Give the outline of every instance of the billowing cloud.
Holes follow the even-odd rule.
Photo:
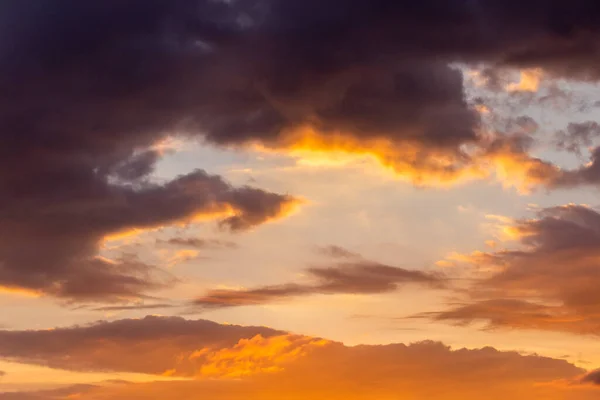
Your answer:
[[[162,330],[127,329],[133,322],[128,320],[88,327],[72,328],[68,330],[15,332],[11,343],[0,346],[10,348],[21,337],[34,337],[61,349],[61,366],[76,370],[83,364],[89,370],[113,370],[114,364],[109,361],[109,353],[126,370],[151,372],[165,368],[164,375],[194,378],[189,380],[130,384],[123,382],[79,386],[48,392],[0,394],[0,399],[52,399],[58,396],[93,400],[108,399],[161,399],[175,396],[181,399],[196,399],[199,393],[216,398],[239,399],[316,398],[336,396],[352,399],[392,398],[399,393],[408,398],[463,399],[480,399],[483,392],[488,399],[499,400],[510,396],[516,399],[592,399],[599,394],[595,387],[572,384],[585,378],[585,371],[564,361],[533,355],[526,356],[515,352],[502,352],[489,347],[480,349],[454,349],[437,342],[426,341],[412,344],[366,345],[350,347],[334,342],[260,328],[247,328],[209,323],[205,321],[192,322],[175,319],[164,319]],[[147,352],[131,350],[121,354],[104,351],[118,342],[130,344],[141,335],[151,342],[156,349],[152,358]],[[73,357],[72,347],[79,348],[80,344],[72,340],[74,335],[85,339],[88,351]],[[188,344],[190,337],[178,338],[184,325],[184,333],[194,332],[198,348],[192,351]],[[29,353],[38,358],[46,355],[26,346],[19,346],[13,352]],[[260,329],[269,336],[250,335]],[[233,343],[225,343],[232,338],[245,337]],[[90,337],[90,331],[98,329],[93,341]],[[27,338],[29,344],[36,344],[32,338]],[[177,328],[166,328],[173,323]]]
[[[452,256],[455,260],[472,265],[487,274],[468,289],[471,298],[461,305],[447,311],[425,314],[436,319],[466,323],[476,320],[488,321],[492,327],[508,327],[562,331],[583,334],[600,334],[600,294],[597,289],[600,282],[600,214],[592,208],[573,204],[539,210],[537,218],[517,220],[505,228],[509,238],[517,241],[517,249],[498,249],[492,252],[477,252],[470,255]]]
[[[598,15],[598,4],[591,0],[546,2],[531,0],[517,6],[501,1],[350,1],[233,1],[187,0],[172,2],[149,0],[87,2],[67,0],[58,5],[51,1],[27,2],[8,0],[0,4],[0,109],[0,207],[0,285],[74,299],[83,296],[79,288],[97,281],[85,300],[132,298],[165,283],[147,266],[103,262],[95,258],[100,238],[123,230],[169,224],[199,215],[232,214],[221,223],[232,230],[246,229],[286,214],[296,199],[252,188],[233,188],[219,178],[197,171],[163,184],[152,183],[151,172],[164,151],[160,144],[168,137],[188,138],[223,147],[250,147],[273,151],[339,151],[370,155],[403,178],[417,184],[447,184],[494,175],[524,191],[532,186],[578,185],[583,174],[585,183],[597,183],[595,167],[565,177],[552,165],[506,145],[503,134],[482,135],[480,115],[465,99],[462,72],[450,66],[456,63],[487,64],[523,70],[522,89],[533,90],[537,74],[587,79],[598,78],[596,43],[600,32],[593,16]]]
[[[419,284],[434,287],[443,287],[443,276],[416,270],[409,270],[368,261],[360,261],[340,263],[330,267],[315,267],[305,270],[312,282],[307,283],[290,283],[260,287],[255,289],[237,290],[221,289],[210,291],[205,295],[193,301],[193,305],[203,308],[218,308],[267,304],[281,301],[296,297],[320,294],[370,294],[385,293],[394,291],[404,284]],[[337,248],[335,254],[340,253]]]

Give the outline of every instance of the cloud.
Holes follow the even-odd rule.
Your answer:
[[[529,92],[537,92],[539,88],[542,77],[542,71],[539,69],[527,69],[520,71],[519,81],[511,84],[507,85],[506,90],[510,92],[520,91]]]
[[[334,245],[329,245],[331,246],[326,246],[320,247],[316,250],[321,254],[330,257],[334,258],[349,259],[361,259],[360,254],[350,251],[342,247]]]
[[[206,321],[187,321],[179,319],[161,319],[162,329],[147,330],[147,323],[157,324],[157,318],[146,318],[137,329],[131,330],[132,320],[50,331],[15,331],[10,343],[0,342],[0,346],[40,358],[48,354],[20,344],[15,350],[12,345],[22,339],[34,346],[37,339],[63,349],[59,357],[63,368],[78,369],[84,364],[88,370],[110,371],[115,367],[108,355],[120,363],[120,369],[149,372],[164,370],[163,375],[194,378],[189,380],[130,384],[112,383],[78,386],[57,391],[9,394],[0,394],[0,399],[35,399],[44,400],[78,394],[84,399],[159,399],[176,396],[181,399],[194,399],[199,392],[211,397],[234,399],[268,399],[285,398],[296,399],[338,396],[351,399],[388,398],[401,393],[407,398],[466,399],[480,399],[482,394],[491,399],[504,399],[508,396],[523,400],[533,398],[589,400],[599,393],[592,387],[568,384],[585,378],[585,371],[563,360],[496,350],[489,347],[478,349],[453,349],[438,342],[425,341],[411,344],[365,345],[351,347],[321,339],[253,327],[248,328],[210,323]],[[144,335],[148,349],[154,349],[152,356],[145,351],[126,350],[140,335]],[[116,343],[122,343],[124,352],[118,355],[108,351]],[[88,352],[70,351],[82,347],[75,337],[84,338]],[[269,333],[250,336],[259,329]],[[192,333],[197,345],[194,351],[192,345]]]
[[[237,232],[286,215],[298,199],[247,187],[236,188],[200,170],[161,184],[152,181],[152,171],[165,150],[160,145],[167,138],[199,140],[215,146],[285,152],[302,151],[339,151],[369,155],[404,179],[419,185],[446,185],[495,175],[524,191],[535,185],[551,187],[598,182],[595,165],[564,176],[552,165],[504,144],[504,134],[482,135],[480,114],[466,102],[462,72],[449,65],[482,63],[576,79],[598,79],[596,43],[600,30],[590,17],[598,14],[598,4],[590,1],[544,3],[532,0],[519,7],[500,1],[481,2],[337,1],[328,2],[234,1],[187,0],[174,2],[147,0],[87,2],[67,0],[60,3],[7,0],[0,5],[0,85],[3,95],[0,101],[0,185],[3,195],[0,201],[0,285],[78,300],[80,282],[105,281],[106,288],[99,284],[86,299],[120,300],[139,296],[165,283],[160,279],[140,280],[140,267],[131,276],[128,264],[100,265],[95,258],[101,238],[131,229],[149,228],[188,220],[198,215],[226,218],[220,224]]]
[[[443,277],[438,275],[416,270],[409,270],[368,261],[342,262],[332,267],[314,267],[306,270],[307,274],[314,282],[304,284],[294,283],[275,285],[243,290],[214,290],[193,301],[193,305],[203,308],[218,308],[266,304],[285,300],[296,297],[320,294],[370,294],[385,293],[394,291],[404,284],[418,284],[436,287],[443,287]]]
[[[266,339],[284,334],[284,332],[262,327],[245,327],[230,325],[221,325],[205,320],[191,321],[176,317],[160,317],[148,316],[142,319],[126,319],[109,322],[101,322],[89,325],[33,331],[0,331],[0,357],[7,360],[23,363],[27,363],[77,371],[106,371],[146,373],[159,375],[177,366],[181,375],[194,375],[192,361],[177,363],[178,357],[182,354],[190,355],[196,351],[204,348],[213,349],[229,348],[237,344],[240,339],[250,339],[258,335]]]
[[[590,383],[596,385],[600,385],[600,370],[596,370],[591,372],[590,372],[584,376],[581,380],[582,383]]]
[[[157,1],[130,1],[126,3],[111,0],[96,6],[70,0],[46,13],[47,4],[25,5],[14,1],[3,4],[3,15],[15,24],[6,24],[4,36],[12,38],[11,44],[4,43],[0,71],[11,78],[5,91],[12,94],[3,120],[8,129],[27,115],[26,134],[32,137],[53,137],[56,148],[75,150],[88,167],[126,181],[148,175],[158,155],[150,146],[170,133],[196,137],[217,145],[234,147],[256,145],[275,150],[337,150],[370,154],[408,180],[418,183],[450,184],[458,179],[486,176],[478,160],[464,147],[482,145],[478,136],[479,114],[466,103],[461,72],[447,65],[460,62],[500,64],[524,69],[525,79],[540,68],[555,74],[584,77],[595,72],[596,61],[583,34],[597,35],[597,28],[586,18],[597,9],[589,2],[576,11],[561,2],[547,7],[516,7],[495,1],[476,5],[455,0],[443,4],[430,1],[417,5],[413,2],[334,1],[324,6],[313,0],[300,7],[275,1],[222,2],[195,0],[167,4]],[[14,158],[29,154],[26,145],[12,133],[5,140],[17,146]],[[326,26],[315,39],[314,25]],[[431,33],[442,28],[445,37]]]
[[[6,211],[0,231],[1,242],[0,247],[0,286],[21,288],[69,299],[91,301],[95,300],[110,301],[138,298],[148,291],[168,284],[170,280],[157,268],[129,258],[110,260],[97,256],[102,240],[107,236],[122,234],[135,229],[150,229],[166,225],[191,222],[201,218],[218,218],[222,226],[238,232],[286,215],[297,202],[294,198],[247,187],[235,188],[219,177],[198,170],[163,184],[141,183],[137,186],[111,184],[103,177],[79,171],[76,176],[67,177],[61,182],[51,179],[52,185],[22,182],[17,183],[28,185],[19,190],[15,187],[1,200]],[[53,178],[61,179],[61,173]]]
[[[283,371],[285,366],[290,364],[302,357],[307,356],[310,351],[331,344],[327,340],[311,338],[309,337],[289,334],[267,338],[258,335],[250,339],[241,339],[234,347],[215,350],[205,348],[197,351],[190,356],[191,361],[201,360],[201,365],[195,374],[200,377],[220,377],[235,378],[267,373],[273,373]],[[178,370],[174,369],[171,373],[176,374]]]
[[[157,243],[164,243],[175,246],[199,249],[212,248],[235,248],[238,246],[233,242],[216,239],[187,238],[185,237],[174,237],[164,241],[157,241]]]
[[[487,272],[466,290],[471,295],[464,303],[446,311],[425,314],[436,319],[466,323],[476,320],[487,321],[491,327],[502,327],[551,330],[583,334],[600,334],[600,295],[596,289],[600,282],[598,263],[600,256],[600,213],[586,206],[569,204],[564,206],[541,209],[536,218],[516,220],[506,228],[510,233],[509,238],[516,241],[517,247],[513,249],[500,248],[492,252],[479,252],[452,258]]]
[[[574,187],[586,185],[597,185],[600,181],[600,147],[596,147],[591,150],[590,161],[583,166],[570,171],[566,171],[555,181],[554,185],[560,187],[572,188]]]
[[[596,139],[600,138],[600,125],[594,121],[587,121],[580,123],[569,123],[566,130],[557,132],[556,137],[556,145],[557,149],[566,151],[581,156],[581,147],[591,147]]]

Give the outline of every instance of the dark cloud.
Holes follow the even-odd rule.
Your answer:
[[[596,370],[591,372],[590,372],[584,376],[581,380],[582,383],[590,383],[596,385],[600,385],[600,370]]]
[[[232,188],[219,178],[197,171],[163,184],[152,183],[150,175],[161,154],[160,142],[168,136],[202,140],[213,145],[233,147],[257,145],[274,149],[303,148],[336,149],[374,154],[381,162],[412,182],[449,184],[459,179],[488,176],[489,163],[500,163],[503,173],[551,187],[556,170],[525,153],[490,153],[478,132],[480,117],[465,101],[462,73],[448,65],[458,62],[544,69],[544,73],[586,79],[598,77],[599,4],[594,0],[556,1],[528,0],[517,5],[504,1],[398,1],[394,0],[318,1],[241,0],[237,1],[185,0],[170,2],[155,0],[109,0],[98,2],[40,0],[33,2],[7,0],[0,3],[0,210],[0,284],[76,299],[90,282],[99,282],[86,298],[129,298],[163,283],[139,280],[152,269],[94,260],[101,237],[119,230],[168,224],[198,214],[232,209],[236,214],[221,222],[227,229],[242,230],[283,215],[294,199],[252,188]]]
[[[467,323],[477,320],[487,321],[493,327],[507,327],[561,331],[582,334],[600,334],[600,294],[597,289],[600,282],[600,213],[586,206],[567,205],[540,210],[537,218],[517,220],[508,229],[521,246],[513,250],[502,249],[487,253],[478,252],[460,257],[479,268],[494,271],[487,277],[478,281],[468,289],[471,299],[449,310],[426,315],[435,319]]]
[[[581,123],[569,123],[565,131],[559,131],[556,135],[556,145],[558,149],[573,153],[580,156],[582,155],[582,148],[591,147],[596,139],[600,138],[600,125],[594,121],[588,121]]]
[[[332,267],[321,268],[317,267],[306,269],[307,273],[313,282],[300,284],[295,283],[267,286],[244,290],[214,290],[195,300],[192,304],[204,308],[217,308],[265,304],[285,300],[294,297],[321,294],[341,294],[345,293],[360,294],[371,294],[391,292],[398,289],[401,285],[409,283],[427,285],[439,288],[443,286],[443,277],[422,271],[404,269],[367,261],[357,261],[338,264]]]
[[[161,1],[110,1],[92,5],[69,0],[59,6],[48,1],[28,3],[9,1],[0,5],[2,39],[0,43],[0,159],[0,189],[3,193],[0,204],[0,286],[29,290],[73,300],[122,300],[143,297],[147,291],[164,286],[171,281],[158,269],[135,260],[108,260],[96,257],[103,237],[134,229],[145,229],[191,220],[195,217],[228,214],[220,223],[225,228],[242,231],[283,215],[295,199],[248,187],[234,188],[219,177],[198,170],[165,183],[152,182],[150,175],[163,152],[159,142],[169,135],[185,132],[187,117],[208,112],[193,95],[203,93],[208,87],[192,78],[205,76],[212,63],[201,62],[203,52],[193,38],[201,33],[219,36],[223,3],[184,1],[175,6]]]
[[[0,357],[6,360],[78,371],[115,371],[160,374],[174,367],[180,354],[190,354],[199,349],[229,347],[234,345],[241,339],[247,339],[260,335],[265,338],[283,334],[282,332],[262,327],[245,327],[230,325],[220,325],[213,322],[201,320],[193,321],[175,317],[153,317],[149,316],[142,319],[127,319],[110,322],[101,322],[90,325],[49,330],[13,331],[0,331]],[[178,364],[182,374],[190,374],[191,365]]]
[[[0,252],[0,285],[11,287],[15,286],[70,299],[85,300],[116,300],[140,297],[148,290],[162,286],[171,280],[156,268],[131,259],[111,260],[95,257],[104,237],[134,229],[147,229],[180,222],[188,222],[199,216],[218,217],[224,213],[234,213],[220,222],[223,226],[235,231],[247,229],[286,214],[285,208],[295,202],[292,198],[248,187],[234,188],[219,177],[198,170],[163,184],[146,183],[136,186],[111,184],[103,177],[92,173],[72,170],[60,188],[58,180],[32,184],[19,190],[13,186],[0,201],[3,211],[0,216],[2,222]],[[62,179],[62,172],[54,178]],[[50,171],[38,171],[43,174]]]
[[[550,185],[556,187],[571,188],[586,185],[590,185],[597,186],[600,182],[600,147],[595,147],[590,150],[590,161],[578,168],[564,172],[557,176],[555,180]],[[577,148],[578,144],[572,143],[573,148]],[[592,141],[593,134],[588,138]]]

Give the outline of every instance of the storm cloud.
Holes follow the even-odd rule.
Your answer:
[[[505,138],[483,139],[479,133],[480,116],[465,98],[462,74],[455,63],[486,64],[517,68],[541,68],[547,75],[586,80],[597,78],[600,6],[594,0],[554,1],[531,0],[514,4],[504,1],[378,1],[185,0],[177,1],[141,0],[86,2],[73,0],[28,2],[9,0],[0,3],[0,243],[0,285],[75,300],[119,300],[142,297],[147,291],[169,284],[161,272],[136,260],[103,260],[96,257],[101,238],[122,230],[171,224],[200,214],[231,213],[220,224],[237,232],[285,215],[298,200],[259,189],[231,187],[220,178],[199,170],[161,184],[152,181],[152,171],[163,153],[159,144],[168,137],[198,140],[215,146],[237,148],[341,150],[375,155],[381,163],[409,181],[420,184],[449,184],[458,180],[486,177],[495,169],[531,184],[551,187],[578,184],[583,173],[585,182],[597,183],[595,167],[564,178],[554,166],[503,145]]]

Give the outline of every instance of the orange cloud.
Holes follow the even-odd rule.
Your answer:
[[[600,392],[593,384],[595,376],[564,361],[534,355],[526,356],[513,352],[501,352],[489,347],[480,349],[452,349],[437,342],[426,341],[409,345],[398,344],[348,347],[341,344],[290,335],[283,335],[267,339],[255,337],[226,350],[203,352],[199,357],[214,360],[217,365],[203,377],[219,377],[219,379],[198,379],[185,381],[141,383],[134,384],[118,383],[72,388],[36,394],[36,400],[48,400],[75,394],[86,400],[122,400],[135,399],[156,400],[168,398],[183,400],[196,400],[200,392],[204,397],[234,400],[277,400],[283,398],[293,400],[335,398],[354,400],[393,399],[479,400],[483,397],[492,400],[504,400],[508,398],[519,400],[541,399],[552,400],[595,400]]]
[[[196,351],[189,358],[196,362],[200,360],[201,364],[197,372],[198,377],[239,377],[263,373],[279,372],[283,370],[284,366],[306,355],[311,349],[327,345],[328,341],[303,336],[291,335],[284,335],[265,338],[259,335],[249,339],[241,339],[234,347],[215,350],[208,348]]]
[[[535,188],[552,185],[561,175],[561,170],[553,164],[531,156],[523,146],[518,137],[497,135],[484,137],[460,147],[437,147],[428,145],[418,138],[418,132],[406,133],[407,138],[400,143],[386,136],[360,137],[339,131],[322,133],[310,125],[291,131],[275,144],[256,143],[253,148],[263,152],[283,152],[297,159],[299,164],[315,166],[342,166],[355,162],[367,160],[389,171],[401,180],[423,186],[448,187],[472,181],[494,177],[507,188],[513,187],[523,193],[528,193]]]
[[[541,80],[543,76],[543,71],[539,68],[534,68],[532,69],[524,69],[519,72],[520,76],[518,81],[513,83],[508,84],[505,89],[510,92],[522,91],[525,92],[537,92],[540,85]]]
[[[475,166],[469,165],[466,154],[462,154],[446,149],[426,148],[420,139],[406,140],[400,144],[389,138],[378,136],[370,138],[362,138],[341,132],[323,134],[311,126],[307,126],[290,132],[279,142],[275,145],[267,146],[263,144],[256,144],[255,148],[260,151],[273,152],[283,151],[305,164],[331,165],[330,154],[337,154],[334,164],[345,164],[361,158],[366,158],[393,172],[402,180],[421,185],[449,186],[456,183],[484,177],[486,173]]]
[[[0,295],[5,294],[9,295],[13,295],[29,297],[39,297],[43,295],[44,294],[38,291],[19,287],[3,286],[0,285]]]

